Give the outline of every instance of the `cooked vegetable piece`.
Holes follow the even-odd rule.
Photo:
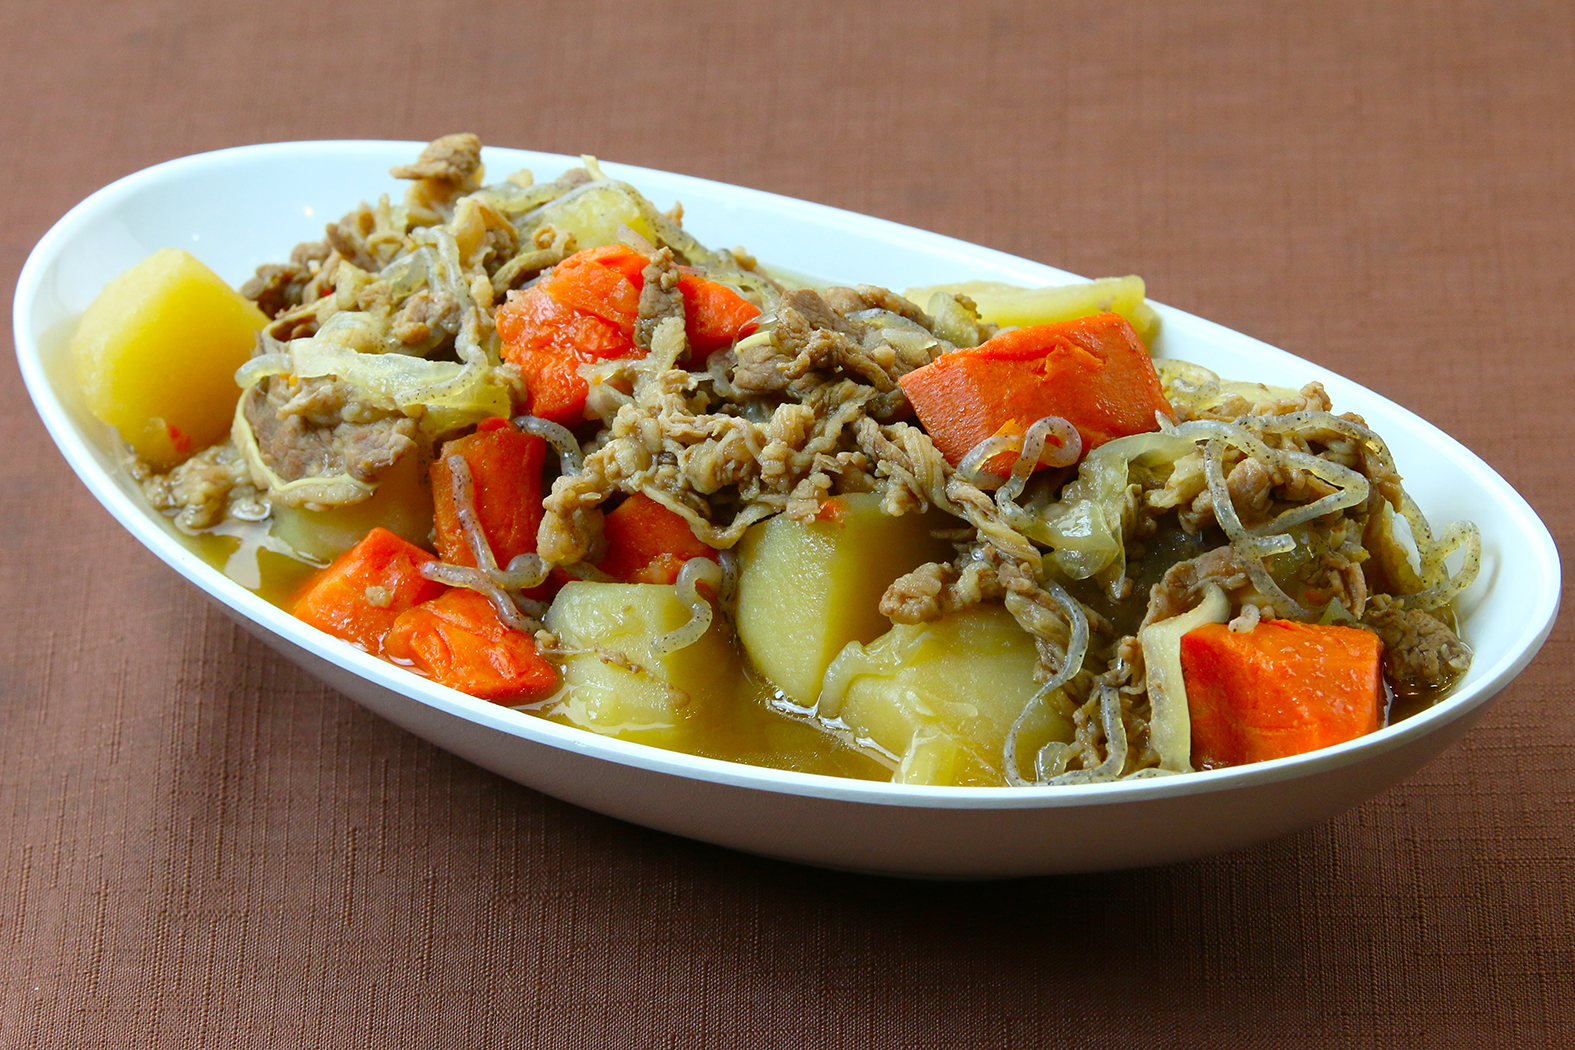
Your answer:
[[[497,312],[496,321],[505,359],[519,366],[527,381],[529,413],[565,425],[581,420],[589,384],[578,372],[579,365],[601,360],[643,357],[633,339],[647,258],[623,245],[608,245],[576,253],[557,265],[539,285],[512,296]],[[753,330],[759,310],[728,287],[690,272],[679,278],[692,364]]]
[[[998,433],[1020,433],[1044,416],[1059,416],[1078,429],[1086,452],[1113,438],[1158,430],[1154,413],[1174,414],[1164,396],[1150,356],[1128,323],[1117,314],[1106,313],[1059,324],[1041,325],[1004,332],[976,347],[954,350],[900,378],[901,386],[937,447],[955,466],[978,443]]]
[[[678,287],[684,299],[686,332],[691,350],[691,359],[697,361],[705,359],[713,352],[726,348],[755,330],[760,310],[728,286],[685,271],[679,278]]]
[[[195,452],[222,439],[229,431],[239,393],[233,374],[249,358],[265,316],[192,255],[179,249],[161,249],[109,282],[86,311],[70,344],[83,397],[93,415],[116,428],[122,440],[157,470],[167,470]]]
[[[1034,288],[1019,287],[999,282],[973,281],[909,289],[905,295],[920,306],[931,302],[936,294],[965,295],[972,299],[982,319],[1004,326],[1026,326],[1060,323],[1104,312],[1114,312],[1124,317],[1147,345],[1158,330],[1158,317],[1145,301],[1145,283],[1140,276],[1103,278],[1069,285]]]
[[[419,566],[436,559],[432,554],[380,527],[372,529],[364,539],[312,578],[291,612],[300,619],[336,637],[350,642],[375,655],[384,655],[384,641],[400,614],[443,593],[444,585],[422,577]]]
[[[1356,628],[1266,619],[1249,631],[1235,632],[1222,623],[1197,627],[1181,637],[1181,662],[1191,720],[1192,765],[1200,770],[1295,755],[1353,739],[1378,729],[1382,695],[1379,665],[1381,642],[1375,633]]]
[[[642,286],[642,273],[649,260],[624,245],[610,245],[576,253],[555,266],[541,284],[543,290],[559,302],[579,312],[592,315],[616,327],[629,342],[629,350],[634,350],[632,342]]]
[[[1181,638],[1205,623],[1224,624],[1230,620],[1230,603],[1220,586],[1210,583],[1205,586],[1202,600],[1192,609],[1141,628],[1138,633],[1145,669],[1145,683],[1150,705],[1149,729],[1150,745],[1158,759],[1158,768],[1170,772],[1191,772],[1191,745],[1190,715],[1180,653]]]
[[[438,682],[475,697],[505,704],[523,703],[549,696],[557,686],[557,673],[553,665],[538,653],[533,637],[503,624],[491,602],[481,594],[461,588],[454,588],[399,615],[385,639],[385,653],[394,660],[406,662]]]
[[[363,539],[375,526],[381,526],[416,545],[430,541],[433,525],[433,504],[424,457],[408,452],[381,475],[372,496],[360,502],[318,510],[288,506],[280,502],[272,503],[270,534],[304,557],[322,563],[331,561]]]
[[[542,474],[547,444],[541,437],[520,432],[508,420],[494,419],[484,421],[473,434],[446,442],[431,466],[435,543],[445,562],[474,568],[477,564],[458,516],[454,495],[453,474],[447,459],[457,454],[463,458],[470,473],[472,499],[478,523],[498,566],[506,568],[514,557],[535,552],[537,531],[542,519]]]
[[[716,550],[695,537],[687,520],[641,492],[628,498],[605,517],[604,534],[608,552],[597,567],[614,580],[625,583],[674,584],[685,561],[695,557],[718,558]]]
[[[559,231],[573,233],[576,246],[584,248],[617,244],[620,226],[626,226],[649,241],[655,233],[644,216],[633,189],[611,181],[598,180],[578,187],[542,208],[537,214],[541,224],[550,225]]]
[[[823,718],[840,719],[855,736],[869,741],[899,760],[893,781],[904,783],[1001,786],[1007,783],[1002,766],[1005,736],[1035,690],[1033,676],[1037,658],[1036,644],[1002,605],[992,604],[971,607],[926,624],[898,625],[867,646],[850,642],[829,669],[818,707]],[[1032,755],[1049,740],[1071,743],[1074,734],[1068,708],[1056,693],[1046,710],[1019,738],[1020,755]]]
[[[496,311],[497,330],[502,341],[504,359],[518,366],[526,381],[527,392],[526,411],[541,418],[567,425],[581,421],[589,385],[577,370],[582,363],[628,356],[634,352],[633,342],[612,323],[568,307],[538,286],[512,296]]]
[[[722,617],[714,617],[709,629],[693,645],[659,654],[652,643],[689,622],[691,613],[672,586],[571,581],[559,592],[545,619],[545,627],[557,634],[568,655],[563,664],[564,698],[554,712],[581,726],[603,733],[635,736],[650,743],[671,743],[681,738],[690,721],[730,701],[741,676],[740,659]]]
[[[781,514],[749,528],[739,546],[738,636],[756,667],[778,688],[800,705],[813,704],[820,692],[822,678],[833,658],[850,642],[872,642],[891,627],[879,610],[880,598],[893,580],[927,562],[951,560],[951,546],[929,536],[935,520],[923,515],[888,516],[881,511],[877,495],[856,492],[829,502],[837,511],[807,525]]]

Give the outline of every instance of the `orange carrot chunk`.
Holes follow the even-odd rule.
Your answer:
[[[1127,322],[1117,314],[1105,313],[1068,322],[1031,326],[1002,333],[976,347],[955,350],[902,377],[899,383],[927,432],[948,461],[956,466],[976,444],[998,433],[1021,433],[1045,415],[1065,418],[1080,432],[1085,452],[1115,438],[1157,430],[1155,411],[1173,416],[1147,349]],[[991,462],[991,469],[1006,470],[1011,457],[1004,455]]]
[[[684,273],[679,280],[679,289],[684,299],[686,319],[686,332],[693,359],[702,361],[715,351],[726,348],[756,329],[760,310],[729,287],[691,273]]]
[[[1180,655],[1191,720],[1192,764],[1198,769],[1217,768],[1300,754],[1353,739],[1377,730],[1382,696],[1379,661],[1382,644],[1375,633],[1355,628],[1268,620],[1245,632],[1233,632],[1224,624],[1203,625],[1181,636]]]
[[[641,272],[649,262],[644,256],[622,245],[611,245],[581,251],[557,264],[541,285],[544,291],[565,306],[598,318],[618,328],[624,337],[632,341],[643,281]]]
[[[470,474],[472,500],[478,522],[498,565],[505,568],[515,556],[535,552],[537,531],[542,519],[542,475],[547,442],[541,437],[521,432],[505,419],[485,420],[473,434],[446,442],[430,467],[434,504],[434,528],[437,548],[446,562],[474,568],[477,564],[459,519],[454,496],[453,472],[448,461],[454,454],[463,458]]]
[[[589,385],[577,370],[584,363],[635,355],[633,339],[608,320],[566,305],[539,286],[512,295],[497,311],[495,319],[502,346],[502,357],[520,368],[527,386],[526,412],[565,425],[581,421]]]
[[[510,296],[495,314],[504,359],[519,367],[526,380],[528,413],[566,425],[582,420],[589,384],[577,371],[582,363],[644,356],[633,341],[647,258],[623,245],[612,245],[581,251],[558,263],[538,285]],[[679,278],[692,364],[754,330],[760,310],[726,286],[686,271]]]
[[[684,563],[694,557],[718,558],[716,550],[695,537],[687,520],[642,492],[628,498],[606,516],[604,530],[608,552],[597,567],[620,583],[674,584]]]
[[[463,588],[454,588],[438,597],[401,613],[386,637],[385,648],[387,657],[409,665],[434,680],[475,697],[500,703],[515,704],[546,697],[557,687],[557,673],[553,665],[538,653],[533,637],[504,625],[488,598]]]
[[[420,565],[435,560],[433,555],[379,526],[325,569],[312,577],[292,611],[298,618],[334,636],[350,642],[375,655],[382,655],[384,640],[399,615],[422,602],[436,597],[445,590],[444,585],[420,576]]]

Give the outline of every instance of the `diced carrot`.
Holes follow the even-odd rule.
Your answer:
[[[632,339],[648,258],[629,248],[614,244],[577,253],[556,266],[541,287],[561,303],[615,325],[626,336]],[[685,304],[686,333],[694,359],[701,360],[752,331],[760,310],[732,289],[685,268],[679,277],[678,287]]]
[[[501,339],[508,349],[547,351],[575,355],[584,360],[601,360],[626,356],[634,351],[632,340],[618,326],[602,318],[566,305],[538,286],[511,295],[506,303],[498,309],[495,319]]]
[[[541,285],[545,292],[564,305],[600,319],[618,328],[624,337],[632,340],[643,282],[642,271],[649,262],[644,256],[622,245],[610,245],[579,252],[556,265]]]
[[[1060,416],[1077,428],[1086,452],[1114,438],[1157,430],[1155,411],[1172,415],[1147,349],[1124,318],[1111,312],[1067,322],[1032,326],[1001,333],[981,345],[952,351],[902,377],[899,382],[925,429],[947,460],[955,466],[980,442],[996,434],[1022,432],[1043,416]],[[989,466],[999,471],[1012,460],[1005,454]]]
[[[400,614],[444,592],[444,585],[420,576],[420,565],[435,560],[433,555],[379,526],[325,569],[312,576],[292,610],[295,616],[323,631],[350,642],[375,655],[382,655],[384,639]]]
[[[566,305],[539,286],[514,294],[498,309],[495,319],[504,359],[519,367],[526,381],[527,397],[526,412],[565,425],[581,421],[589,385],[578,373],[579,364],[635,355],[634,341],[612,322]]]
[[[604,533],[607,543],[607,553],[597,567],[618,582],[670,584],[675,583],[684,563],[694,557],[718,558],[716,550],[695,537],[687,520],[643,493],[636,493],[626,499],[605,517]]]
[[[567,426],[572,426],[584,420],[584,411],[589,392],[588,382],[578,372],[582,360],[574,356],[551,352],[529,351],[510,353],[505,350],[505,358],[518,366],[526,382],[527,395],[521,407],[524,413]]]
[[[725,285],[688,272],[679,278],[679,288],[685,303],[686,333],[694,359],[703,360],[717,350],[726,348],[755,330],[761,310]]]
[[[477,564],[457,514],[449,456],[462,456],[471,476],[473,501],[478,523],[498,565],[505,568],[515,556],[535,552],[537,531],[542,519],[542,477],[546,446],[544,438],[521,432],[505,419],[485,420],[473,434],[446,442],[430,467],[434,505],[434,531],[438,550],[448,563],[473,567]]]
[[[526,380],[528,413],[566,425],[581,420],[589,385],[577,370],[582,363],[643,356],[633,341],[646,257],[620,244],[581,251],[559,263],[538,286],[510,295],[495,317],[505,359],[519,367]],[[684,298],[686,331],[691,349],[690,362],[700,361],[754,330],[760,310],[728,287],[687,271],[679,277],[679,289]]]
[[[1215,768],[1295,755],[1349,740],[1377,730],[1382,692],[1379,661],[1382,644],[1376,634],[1358,628],[1266,620],[1245,632],[1232,632],[1226,624],[1210,624],[1196,628],[1181,637],[1180,656],[1191,719],[1192,761],[1196,769]]]
[[[503,623],[489,599],[468,589],[454,588],[440,596],[406,611],[397,618],[384,643],[387,657],[409,665],[438,682],[481,699],[513,704],[546,697],[558,684],[554,666],[538,653],[534,638]]]

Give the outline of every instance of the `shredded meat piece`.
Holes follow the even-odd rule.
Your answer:
[[[128,464],[128,470],[140,483],[145,496],[155,509],[173,513],[177,526],[187,530],[208,529],[226,517],[257,520],[267,515],[268,505],[251,481],[244,460],[233,444],[224,442],[197,453],[165,474],[155,474],[144,461],[136,460]]]
[[[1252,458],[1240,458],[1227,472],[1227,487],[1240,519],[1249,527],[1264,516],[1271,504],[1278,472]],[[1194,534],[1216,523],[1213,494],[1207,487],[1202,487],[1179,512],[1178,519],[1186,533]],[[1173,472],[1171,490],[1179,494],[1183,487],[1206,486],[1206,477],[1202,468],[1202,457],[1200,453],[1196,458],[1197,470]]]
[[[284,376],[274,376],[250,391],[244,410],[264,462],[283,481],[343,474],[361,481],[372,481],[415,445],[416,421],[354,399],[354,389],[338,380],[327,379],[298,380],[293,389]]]
[[[1404,608],[1399,601],[1388,595],[1374,595],[1362,621],[1372,628],[1383,641],[1383,660],[1386,676],[1400,688],[1409,690],[1436,689],[1447,685],[1469,668],[1471,651],[1447,625],[1426,611]]]
[[[948,590],[957,580],[959,573],[951,564],[930,562],[900,577],[891,584],[883,595],[880,604],[880,611],[895,623],[912,624],[934,621],[944,615],[949,597]]]
[[[436,297],[429,288],[423,288],[407,297],[394,318],[391,333],[404,346],[423,346],[446,337],[452,337],[459,329],[463,311],[459,302],[440,293]]]
[[[1338,601],[1351,616],[1361,617],[1364,613],[1369,599],[1367,583],[1359,561],[1344,552],[1330,551],[1322,554],[1319,560],[1319,568],[1324,574],[1324,583],[1330,602]]]
[[[883,289],[863,286],[859,289],[830,289],[823,295],[803,288],[785,294],[777,306],[777,323],[766,337],[748,339],[739,345],[733,383],[745,393],[805,396],[821,385],[846,377],[871,387],[878,396],[869,403],[869,414],[878,419],[890,419],[907,404],[897,384],[902,375],[929,362],[948,345],[914,332],[920,339],[892,344],[879,329],[848,318],[833,302],[856,311],[869,308],[869,302],[904,304],[907,312],[924,317],[912,304]]]
[[[436,224],[448,220],[455,201],[478,188],[482,167],[480,159],[481,143],[474,134],[460,133],[437,138],[425,148],[415,164],[393,167],[390,172],[394,177],[415,180],[406,195],[405,206],[411,220],[420,225]]]
[[[607,430],[605,444],[587,454],[581,472],[558,478],[544,504],[545,513],[538,537],[538,551],[551,562],[572,564],[586,557],[599,530],[599,505],[617,492],[644,492],[688,519],[698,538],[720,549],[733,546],[750,523],[793,506],[800,515],[829,487],[833,473],[863,483],[868,460],[851,448],[851,425],[863,415],[872,391],[848,380],[817,387],[805,400],[781,403],[764,424],[735,414],[709,412],[711,398],[699,389],[706,376],[664,366],[684,348],[682,322],[669,316],[657,330],[648,359],[630,366],[635,376],[633,398],[618,409]],[[673,334],[664,348],[662,328]]]
[[[946,614],[988,601],[1001,600],[1008,592],[1031,595],[1040,590],[1032,572],[991,545],[973,545],[964,549],[953,563],[928,563],[899,578],[889,586],[880,603],[881,612],[896,623],[913,624],[932,621]]]
[[[272,319],[302,304],[304,290],[331,252],[326,241],[300,243],[292,252],[290,261],[283,264],[264,264],[258,267],[254,276],[240,287],[240,294],[254,301],[267,317]]]
[[[290,264],[265,264],[258,267],[254,276],[246,281],[239,290],[241,295],[255,302],[265,315],[271,319],[299,303],[301,290],[309,276],[305,268]]]
[[[326,238],[328,243],[341,258],[366,271],[377,271],[383,264],[376,259],[367,246],[367,239],[374,231],[376,224],[375,216],[370,207],[364,204],[343,217],[340,221],[326,226]]]
[[[331,248],[325,240],[314,242],[300,242],[291,252],[291,262],[310,271],[323,264],[331,253]]]
[[[1252,522],[1260,519],[1270,507],[1275,474],[1256,459],[1245,458],[1233,468],[1227,476],[1227,489],[1240,516],[1244,522]]]
[[[928,329],[934,324],[930,317],[913,302],[883,287],[868,285],[859,285],[852,288],[836,287],[826,290],[823,298],[832,309],[845,316],[862,310],[873,309],[885,310],[915,322]]]
[[[925,510],[938,502],[937,493],[943,497],[951,467],[926,433],[906,423],[897,423],[882,427],[874,419],[864,418],[855,421],[854,430],[858,446],[875,465],[874,474],[884,483],[882,509],[893,516]]]
[[[1326,412],[1331,409],[1332,403],[1321,383],[1313,381],[1302,388],[1296,396],[1257,403],[1253,410],[1254,414],[1265,415],[1275,415],[1303,411],[1315,411]]]
[[[1246,569],[1233,547],[1226,546],[1211,550],[1195,558],[1180,562],[1166,571],[1160,582],[1151,588],[1148,608],[1141,627],[1187,612],[1198,604],[1205,584],[1216,584],[1229,594],[1247,589],[1256,594]],[[1233,602],[1233,606],[1239,606],[1243,602]]]
[[[425,147],[414,164],[397,166],[389,171],[393,177],[401,179],[442,181],[458,185],[474,177],[480,169],[480,157],[481,143],[479,137],[470,133],[455,133],[438,138]]]
[[[817,332],[827,333],[820,342],[840,335],[847,346],[855,346],[856,328],[828,305],[818,293],[804,288],[787,293],[777,305],[778,321],[768,338],[748,340],[738,348],[738,363],[733,376],[733,383],[744,391],[758,393],[776,393],[786,390],[791,382],[809,370],[808,358],[803,357]]]
[[[675,317],[682,323],[684,316],[684,300],[679,287],[680,272],[670,249],[665,247],[657,250],[641,274],[643,282],[638,304],[634,337],[635,345],[643,351],[650,351],[656,329],[664,319]]]

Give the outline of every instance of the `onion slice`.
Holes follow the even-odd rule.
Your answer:
[[[1151,745],[1160,758],[1159,769],[1165,772],[1191,772],[1190,713],[1180,659],[1180,640],[1184,634],[1206,623],[1224,623],[1230,618],[1230,604],[1219,585],[1207,584],[1201,602],[1192,610],[1143,627],[1138,634],[1146,671],[1145,680],[1150,706],[1149,728]]]

